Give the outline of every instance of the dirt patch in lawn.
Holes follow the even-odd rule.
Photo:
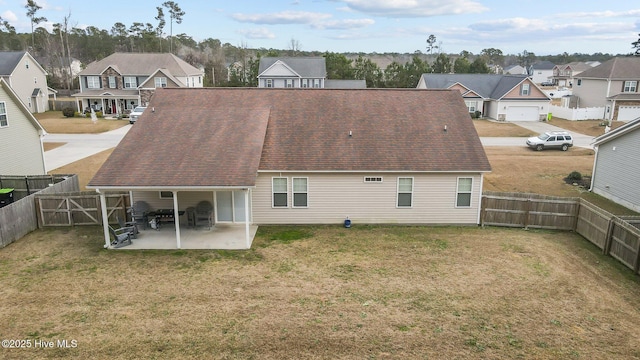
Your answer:
[[[354,225],[350,230],[339,227],[261,227],[251,251],[103,251],[100,227],[37,231],[0,251],[0,278],[3,284],[0,317],[4,338],[55,341],[63,339],[77,340],[77,348],[31,349],[2,349],[4,359],[41,358],[105,358],[332,359],[392,358],[589,359],[628,359],[640,357],[640,304],[640,289],[636,276],[574,233],[467,227],[379,227]],[[306,235],[292,237],[292,231]]]
[[[605,127],[600,125],[603,124],[603,120],[590,120],[572,121],[563,119],[555,118],[555,117],[551,119],[550,125],[558,126],[571,132],[579,133],[596,137],[597,136],[604,134]],[[617,121],[613,121],[610,129],[614,129],[621,126],[625,124],[625,122]]]
[[[35,114],[35,116],[48,133],[63,133],[68,134],[91,133],[100,133],[113,130],[129,124],[128,120],[103,119],[99,119],[94,123],[90,117],[80,118],[65,118],[60,111],[50,111],[45,113]]]
[[[480,137],[529,137],[538,135],[529,130],[512,123],[506,122],[500,122],[481,119],[474,119],[473,122],[477,132]]]
[[[43,147],[45,152],[62,146],[66,144],[67,143],[55,142],[43,142]]]
[[[53,170],[48,173],[53,174],[77,174],[81,191],[87,190],[86,187],[87,183],[93,178],[98,170],[113,151],[115,149],[109,149],[99,153]]]

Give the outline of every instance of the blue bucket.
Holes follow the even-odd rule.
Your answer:
[[[345,219],[344,222],[344,227],[346,228],[350,228],[351,226],[351,220],[349,219]]]

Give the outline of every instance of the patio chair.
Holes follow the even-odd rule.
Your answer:
[[[136,201],[133,205],[131,209],[131,213],[132,221],[143,225],[143,229],[147,229],[148,223],[148,219],[147,214],[150,210],[149,204],[144,201]]]
[[[197,226],[195,224],[195,211],[196,213],[195,207],[189,207],[186,209],[187,221],[187,226],[193,227]]]
[[[195,219],[194,217],[195,226],[207,226],[209,230],[213,225],[212,215],[213,211],[213,205],[208,201],[200,201],[195,208]]]
[[[132,239],[133,238],[137,238],[138,233],[139,233],[136,221],[132,221],[126,222],[123,220],[118,217],[120,216],[116,216],[116,219],[121,229],[127,228],[131,228]]]
[[[118,248],[132,244],[132,237],[131,228],[125,228],[115,229],[109,225],[109,230],[113,238],[111,242],[111,247]]]

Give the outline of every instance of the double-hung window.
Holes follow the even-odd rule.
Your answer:
[[[458,178],[457,186],[456,201],[456,207],[471,207],[472,185],[472,178]]]
[[[8,122],[7,115],[6,106],[5,102],[0,102],[0,127],[6,127],[8,126]]]
[[[288,207],[288,186],[286,177],[273,177],[272,180],[272,207]]]
[[[285,87],[288,88],[293,88],[293,79],[285,79]]]
[[[129,76],[125,77],[124,78],[124,88],[136,88],[137,86],[137,84],[136,77],[132,77]]]
[[[399,177],[397,185],[397,207],[412,207],[413,191],[413,178],[407,177]]]
[[[154,78],[155,86],[156,88],[165,87],[167,86],[167,78],[165,77],[156,77]]]
[[[273,88],[273,80],[271,79],[266,79],[265,82],[265,87],[269,88]]]
[[[99,76],[88,76],[86,77],[87,87],[89,89],[99,89],[100,87],[100,85]]]
[[[309,79],[302,79],[301,82],[301,87],[304,88],[308,88],[309,86]]]
[[[522,84],[521,91],[521,95],[524,96],[528,96],[530,93],[530,84]]]
[[[109,84],[109,88],[115,89],[117,86],[116,81],[116,77],[114,76],[109,76],[108,78]]]
[[[293,207],[308,207],[308,178],[296,178],[292,178],[293,190]]]
[[[637,90],[637,81],[625,81],[624,84],[623,92],[627,93],[628,92],[636,92]]]

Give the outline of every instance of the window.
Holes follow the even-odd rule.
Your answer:
[[[474,113],[476,110],[476,102],[474,101],[467,101],[469,102],[465,102],[468,108],[468,110],[470,113]]]
[[[308,88],[309,86],[309,79],[302,79],[301,82],[301,87],[304,88]]]
[[[471,207],[472,183],[472,178],[458,178],[457,190],[456,203],[456,207]]]
[[[285,87],[288,88],[293,88],[293,79],[285,79]]]
[[[167,78],[165,77],[156,77],[154,78],[155,86],[156,88],[165,87],[167,86]]]
[[[272,180],[272,203],[273,207],[288,207],[288,201],[287,197],[288,193],[288,189],[287,178],[278,178],[274,177]]]
[[[37,84],[37,77],[34,77],[34,83]]]
[[[397,207],[412,207],[413,183],[413,178],[398,178],[397,191]]]
[[[292,178],[293,190],[293,207],[308,207],[308,178]]]
[[[160,191],[159,194],[159,198],[162,199],[173,199],[173,192],[171,191]]]
[[[29,62],[27,61],[25,61],[25,65],[26,69],[29,69]]]
[[[623,92],[636,92],[637,90],[637,81],[625,81],[624,83]]]
[[[266,79],[265,82],[265,87],[270,88],[274,87],[273,86],[273,80],[271,79]]]
[[[109,88],[111,88],[113,89],[117,87],[116,82],[116,77],[114,76],[109,76],[108,79],[109,84]]]
[[[99,77],[97,76],[87,76],[86,78],[87,88],[92,89],[98,89],[100,88],[100,84]]]
[[[8,125],[7,115],[5,102],[0,102],[0,127],[7,127]]]
[[[137,81],[136,77],[124,77],[124,88],[136,88],[137,86]]]
[[[320,79],[313,79],[313,87],[316,88],[320,88]]]
[[[582,82],[582,79],[578,79],[577,81],[577,85],[580,86]]]
[[[383,178],[381,177],[365,177],[364,180],[365,183],[381,183],[383,182]]]
[[[521,91],[521,95],[526,96],[528,96],[530,93],[530,84],[522,84]]]

